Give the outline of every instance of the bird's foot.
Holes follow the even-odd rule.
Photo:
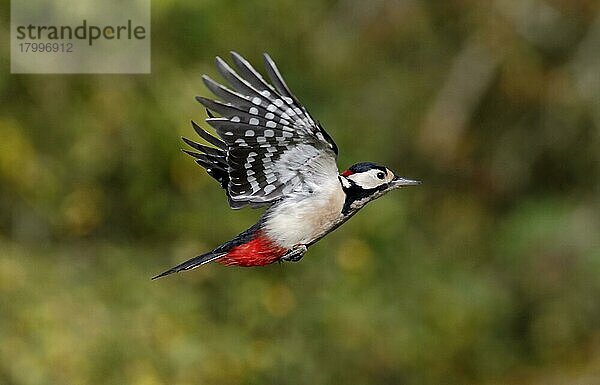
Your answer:
[[[283,261],[297,262],[301,260],[304,254],[307,250],[307,246],[303,244],[297,244],[279,259]]]

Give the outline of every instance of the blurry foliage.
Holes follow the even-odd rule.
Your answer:
[[[9,45],[0,46],[0,365],[0,383],[5,384],[427,384],[600,384],[600,12],[596,1],[531,0],[463,1],[161,1],[155,0],[152,12],[152,75],[76,75],[65,76],[9,75]],[[204,72],[216,76],[212,58],[235,48],[260,67],[260,52],[267,51],[275,58],[293,90],[338,142],[341,168],[360,160],[378,161],[407,176],[425,180],[423,186],[394,193],[370,205],[343,227],[312,248],[302,262],[251,269],[226,268],[214,265],[154,282],[148,278],[170,265],[207,250],[252,224],[260,213],[250,210],[231,212],[218,186],[178,149],[180,135],[193,136],[188,120],[201,121],[206,115],[192,96],[207,93],[198,76]],[[0,30],[8,40],[8,2],[3,1]]]

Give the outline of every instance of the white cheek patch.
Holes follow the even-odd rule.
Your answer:
[[[378,178],[377,175],[382,170],[374,169],[364,172],[362,172],[349,175],[348,178],[358,185],[360,187],[364,189],[373,189],[385,184],[389,181],[387,175],[383,180]]]

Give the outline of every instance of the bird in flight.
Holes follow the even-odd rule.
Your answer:
[[[368,162],[357,163],[340,173],[336,163],[338,148],[329,135],[292,93],[269,55],[263,54],[269,82],[245,59],[237,53],[231,52],[235,70],[219,57],[215,58],[218,71],[230,85],[225,87],[204,74],[203,83],[219,100],[214,100],[198,96],[197,100],[208,110],[206,122],[215,129],[218,137],[212,135],[192,121],[195,132],[211,146],[182,138],[192,150],[184,150],[218,182],[225,191],[231,208],[238,209],[246,206],[267,208],[256,224],[229,241],[204,254],[197,256],[153,277],[154,279],[178,272],[192,269],[212,261],[229,266],[263,266],[278,261],[299,261],[310,246],[341,225],[368,203],[395,189],[405,186],[418,185],[419,181],[399,177],[386,167]]]

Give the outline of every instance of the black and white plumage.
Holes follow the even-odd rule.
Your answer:
[[[263,54],[269,83],[241,55],[231,52],[235,70],[218,56],[215,62],[220,73],[230,86],[225,86],[204,75],[203,80],[206,86],[219,100],[202,97],[195,98],[207,108],[209,116],[206,122],[214,128],[218,137],[213,136],[192,121],[193,129],[212,147],[182,138],[193,150],[184,150],[225,188],[231,208],[269,206],[257,224],[232,240],[207,253],[185,262],[155,277],[193,268],[213,260],[228,265],[252,266],[263,265],[282,260],[299,260],[309,246],[344,222],[367,203],[393,189],[419,182],[397,177],[387,168],[371,163],[360,163],[339,174],[336,162],[338,150],[334,141],[292,93],[269,55]]]

